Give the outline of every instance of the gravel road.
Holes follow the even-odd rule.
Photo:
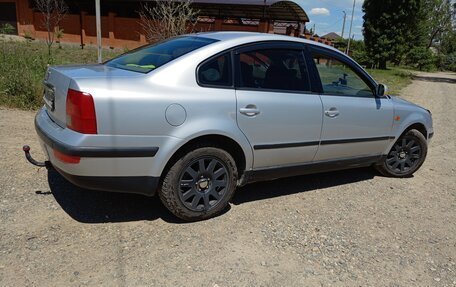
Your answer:
[[[0,165],[0,286],[206,286],[210,287],[247,286],[456,286],[456,74],[421,74],[402,93],[403,97],[429,108],[434,114],[435,135],[425,165],[412,179],[385,179],[369,168],[298,177],[246,186],[237,193],[228,211],[217,218],[197,223],[183,223],[169,214],[156,198],[82,190],[72,185],[54,172],[36,168],[26,162],[20,147],[25,143],[32,145],[32,153],[38,158],[42,157],[33,126],[34,113],[0,108],[0,146],[2,153]]]

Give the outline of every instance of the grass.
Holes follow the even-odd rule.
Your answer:
[[[379,83],[382,83],[388,86],[389,90],[389,94],[395,95],[399,95],[402,89],[411,84],[413,75],[412,71],[398,68],[391,68],[387,70],[376,70],[368,69],[369,74]]]
[[[48,57],[47,47],[45,43],[36,41],[28,42],[0,39],[0,105],[10,107],[25,109],[38,109],[42,104],[42,97],[43,91],[42,82],[48,64],[52,65],[96,63],[97,59],[97,50],[93,47],[86,47],[81,50],[79,46],[73,45],[63,45],[60,49],[55,44],[52,50],[52,56]],[[122,52],[118,50],[106,50],[103,51],[104,59],[112,58]]]

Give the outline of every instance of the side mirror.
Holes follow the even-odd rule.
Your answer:
[[[383,84],[379,84],[377,87],[376,94],[377,97],[384,97],[386,96],[388,92],[388,88],[387,86]]]

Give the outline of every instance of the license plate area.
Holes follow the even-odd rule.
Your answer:
[[[47,108],[54,112],[55,109],[55,90],[54,86],[46,82],[44,82],[44,90],[43,99]]]

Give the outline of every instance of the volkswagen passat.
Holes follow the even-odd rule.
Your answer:
[[[432,117],[428,110],[387,94],[385,86],[378,83],[354,61],[334,48],[297,38],[259,33],[213,32],[179,37],[137,49],[99,65],[59,66],[49,68],[45,78],[45,106],[37,113],[35,126],[50,165],[72,183],[90,189],[138,193],[151,196],[157,192],[163,203],[172,213],[185,220],[198,220],[215,216],[227,206],[237,187],[253,182],[310,173],[373,165],[385,176],[408,177],[419,169],[426,157],[428,143],[433,134]]]

